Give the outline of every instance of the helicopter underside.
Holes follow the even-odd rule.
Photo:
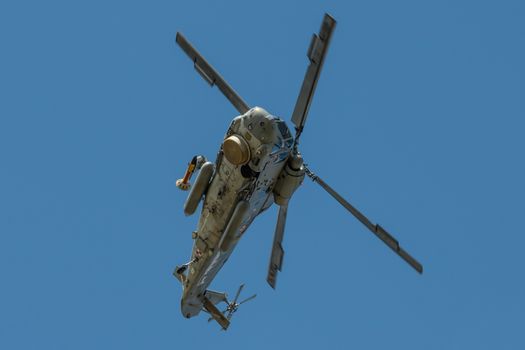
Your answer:
[[[205,291],[219,271],[229,258],[239,240],[257,215],[271,206],[274,202],[274,197],[272,191],[275,181],[285,164],[290,150],[284,147],[278,155],[274,154],[266,159],[262,160],[266,165],[257,177],[251,177],[247,178],[241,174],[240,167],[232,164],[224,157],[219,156],[216,170],[204,199],[202,210],[197,229],[193,234],[194,242],[191,259],[184,280],[182,281],[184,290],[181,302],[181,313],[188,318],[198,315],[203,307]],[[230,222],[234,220],[235,208],[242,202],[247,202],[247,208],[236,221],[230,243],[225,247],[223,236]]]
[[[232,314],[242,302],[236,303],[242,285],[231,303],[227,302],[229,312],[226,316],[215,307],[216,302],[227,300],[225,294],[206,290],[209,285],[230,256],[239,240],[257,215],[275,203],[279,205],[279,209],[266,282],[275,289],[277,273],[281,270],[284,253],[282,245],[289,200],[306,176],[319,185],[387,246],[419,273],[423,273],[423,266],[400,246],[399,242],[382,227],[372,222],[304,164],[297,146],[305,124],[311,103],[336,22],[330,15],[325,14],[318,34],[314,34],[307,53],[309,63],[291,119],[295,129],[295,137],[291,136],[285,122],[257,107],[251,108],[189,42],[181,33],[177,33],[175,41],[189,57],[200,75],[211,86],[215,85],[242,115],[233,120],[223,142],[216,164],[216,168],[209,184],[211,172],[203,183],[209,185],[204,201],[197,229],[193,234],[194,243],[190,262],[176,269],[175,275],[183,285],[181,308],[183,315],[188,318],[197,315],[205,308],[223,328],[227,329]],[[205,190],[203,186],[198,194],[192,197],[187,215],[193,213]],[[186,176],[176,183],[179,188],[189,187]],[[193,168],[189,169],[186,174],[191,174]]]

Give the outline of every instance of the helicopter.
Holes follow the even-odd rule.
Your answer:
[[[419,273],[423,272],[423,266],[401,247],[398,241],[380,225],[373,223],[319,177],[310,170],[299,151],[299,142],[336,23],[332,16],[325,14],[318,34],[314,34],[307,52],[309,63],[291,119],[295,130],[293,136],[284,120],[271,114],[261,107],[250,107],[179,31],[174,40],[192,61],[196,70],[210,86],[217,86],[240,114],[232,120],[227,130],[215,161],[211,162],[201,155],[195,156],[189,163],[183,178],[176,181],[176,187],[189,193],[184,204],[185,216],[193,215],[202,202],[202,208],[196,230],[192,234],[193,244],[190,261],[175,268],[173,274],[182,285],[181,311],[184,317],[191,318],[203,311],[210,315],[209,321],[214,320],[225,330],[229,327],[231,318],[241,304],[253,299],[256,294],[238,303],[238,299],[244,285],[240,286],[233,300],[228,302],[227,294],[206,289],[229,258],[239,241],[255,218],[275,203],[279,208],[267,275],[267,283],[275,290],[278,272],[282,269],[284,250],[282,245],[289,202],[294,193],[301,185],[306,176],[317,183],[383,242]],[[220,303],[226,303],[226,309],[222,311],[216,306]],[[195,182],[191,185],[190,178],[198,170]]]

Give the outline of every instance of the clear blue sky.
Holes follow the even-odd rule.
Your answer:
[[[0,9],[0,349],[185,349],[206,347],[236,349],[525,349],[524,213],[525,145],[525,4],[521,1],[403,1],[286,2],[94,1],[2,1]],[[370,217],[391,232],[426,268],[420,277],[318,187],[307,180],[291,201],[284,244],[286,253],[276,292],[266,285],[265,278],[276,216],[275,207],[257,219],[211,287],[231,293],[244,281],[246,296],[256,292],[258,298],[239,310],[226,334],[203,316],[186,321],[179,312],[181,288],[171,274],[173,267],[188,260],[197,216],[185,217],[181,209],[186,196],[173,185],[193,155],[204,154],[213,160],[228,124],[237,112],[218,91],[207,86],[174,41],[176,31],[182,31],[251,105],[259,105],[289,121],[307,64],[306,52],[312,32],[317,32],[324,12],[330,12],[338,22],[302,140],[302,152],[313,170]]]

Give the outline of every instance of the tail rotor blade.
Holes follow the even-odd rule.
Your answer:
[[[254,299],[256,296],[256,294],[253,295],[247,298],[240,302],[239,301],[239,305],[240,305]]]
[[[400,246],[397,240],[378,224],[374,224],[365,216],[341,196],[326,183],[307,168],[305,166],[306,175],[312,179],[312,181],[317,183],[324,189],[344,207],[355,217],[397,254],[419,273],[423,273],[423,266],[414,258]]]
[[[244,287],[244,284],[241,284],[232,303],[232,304],[236,304],[237,301],[241,292]]]
[[[228,321],[230,321],[233,315],[234,311],[235,310],[230,310],[226,318],[227,318]]]
[[[274,238],[267,277],[267,281],[272,288],[275,290],[278,271],[281,271],[284,254],[284,251],[282,247],[282,240],[283,240],[288,206],[287,207],[287,203],[279,208],[279,212],[278,217]]]

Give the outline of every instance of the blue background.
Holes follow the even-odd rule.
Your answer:
[[[315,349],[525,349],[524,228],[524,152],[525,4],[521,1],[406,1],[265,2],[2,1],[0,13],[0,349],[165,349],[214,348],[243,349],[292,348]],[[256,292],[259,296],[238,311],[227,333],[203,316],[186,321],[179,312],[181,288],[171,274],[173,267],[188,260],[197,216],[185,217],[181,209],[186,196],[173,185],[193,155],[204,154],[213,160],[228,125],[237,112],[217,90],[207,87],[173,39],[180,29],[250,104],[262,106],[289,121],[308,61],[305,54],[312,34],[318,31],[324,11],[332,14],[338,23],[302,138],[301,150],[313,170],[372,219],[394,234],[405,248],[425,265],[425,273],[420,277],[317,186],[307,179],[291,201],[284,244],[286,253],[276,292],[266,285],[265,277],[277,212],[275,207],[257,218],[211,287],[232,294],[241,282],[246,283],[244,297]]]

